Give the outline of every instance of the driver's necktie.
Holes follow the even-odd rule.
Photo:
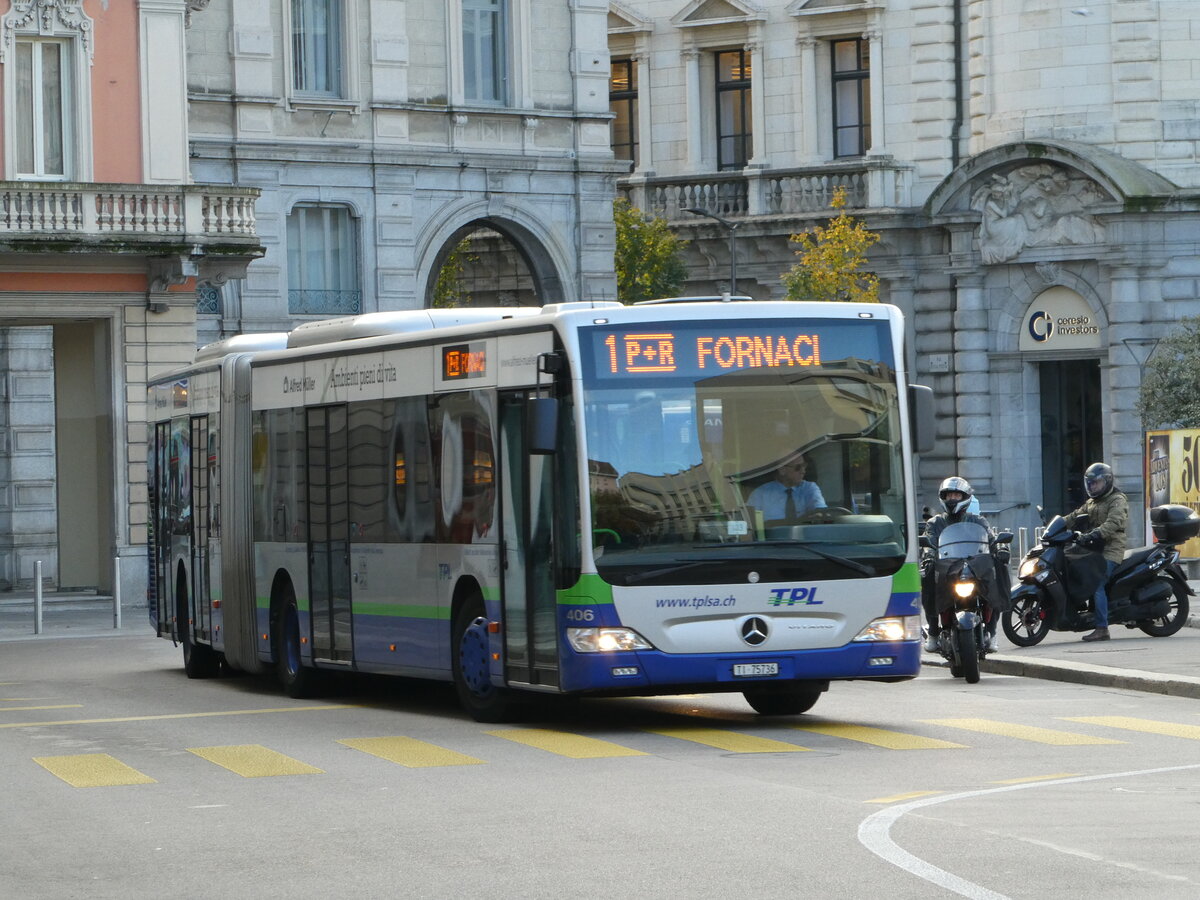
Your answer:
[[[786,488],[786,499],[784,517],[788,520],[794,520],[797,516],[797,511],[793,488]]]

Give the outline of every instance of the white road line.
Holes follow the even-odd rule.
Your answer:
[[[924,798],[893,806],[868,816],[859,826],[858,838],[865,847],[884,860],[922,879],[973,900],[1009,900],[1005,895],[992,891],[937,867],[905,851],[891,839],[889,831],[894,823],[913,810],[953,801],[1051,786],[1200,769],[1200,764],[1194,764],[1098,775],[1069,777],[1055,780],[1033,782]]]

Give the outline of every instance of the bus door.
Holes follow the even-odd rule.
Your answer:
[[[353,659],[351,611],[348,481],[347,411],[345,405],[307,409],[307,497],[309,532],[309,595],[314,659],[348,663]]]
[[[211,640],[211,614],[209,542],[210,508],[209,470],[206,449],[208,438],[208,415],[191,418],[191,447],[194,451],[190,454],[192,499],[192,583],[191,590],[193,629],[195,637]]]
[[[552,522],[555,502],[552,456],[528,454],[526,444],[526,391],[501,396],[500,437],[500,480],[504,626],[507,681],[516,683],[555,686],[559,684],[556,598],[553,573],[554,555]]]
[[[157,635],[172,634],[174,587],[170,574],[172,536],[172,523],[170,491],[172,485],[170,450],[171,422],[157,422],[154,429],[155,439],[151,451],[153,455],[152,497],[151,501],[152,555],[151,559]]]

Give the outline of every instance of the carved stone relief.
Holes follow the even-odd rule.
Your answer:
[[[94,55],[93,38],[93,20],[82,8],[82,0],[13,0],[12,6],[0,21],[0,63],[4,63],[17,33],[35,33],[43,37],[51,37],[62,34],[79,34],[90,63]]]
[[[1107,198],[1093,180],[1047,163],[1026,165],[1003,174],[994,174],[971,195],[971,207],[983,213],[979,235],[982,261],[986,264],[1000,263],[1012,259],[1026,247],[1098,244],[1105,240],[1105,227],[1090,210]]]

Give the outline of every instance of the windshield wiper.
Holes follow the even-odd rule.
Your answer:
[[[798,541],[755,541],[750,543],[714,544],[706,544],[705,547],[726,547],[735,548],[758,547],[799,547],[827,560],[837,563],[861,574],[872,576],[876,574],[873,568],[857,561],[819,549],[812,542]],[[786,558],[774,557],[769,561],[783,562],[792,561]]]
[[[866,576],[876,575],[875,569],[857,561],[821,550],[808,543],[797,541],[789,542],[755,542],[751,544],[729,545],[722,544],[713,546],[763,547],[794,546]],[[655,578],[711,564],[728,564],[728,560],[709,559],[688,561],[674,565],[655,568],[627,576],[624,581],[626,586],[635,584]],[[737,558],[739,563],[744,562],[748,564],[777,563],[795,563],[794,558],[779,556],[754,556],[746,558]]]
[[[626,576],[625,581],[626,586],[638,583],[653,578],[702,566],[713,564],[717,560],[703,560],[699,561],[690,561],[685,563],[653,569]]]

